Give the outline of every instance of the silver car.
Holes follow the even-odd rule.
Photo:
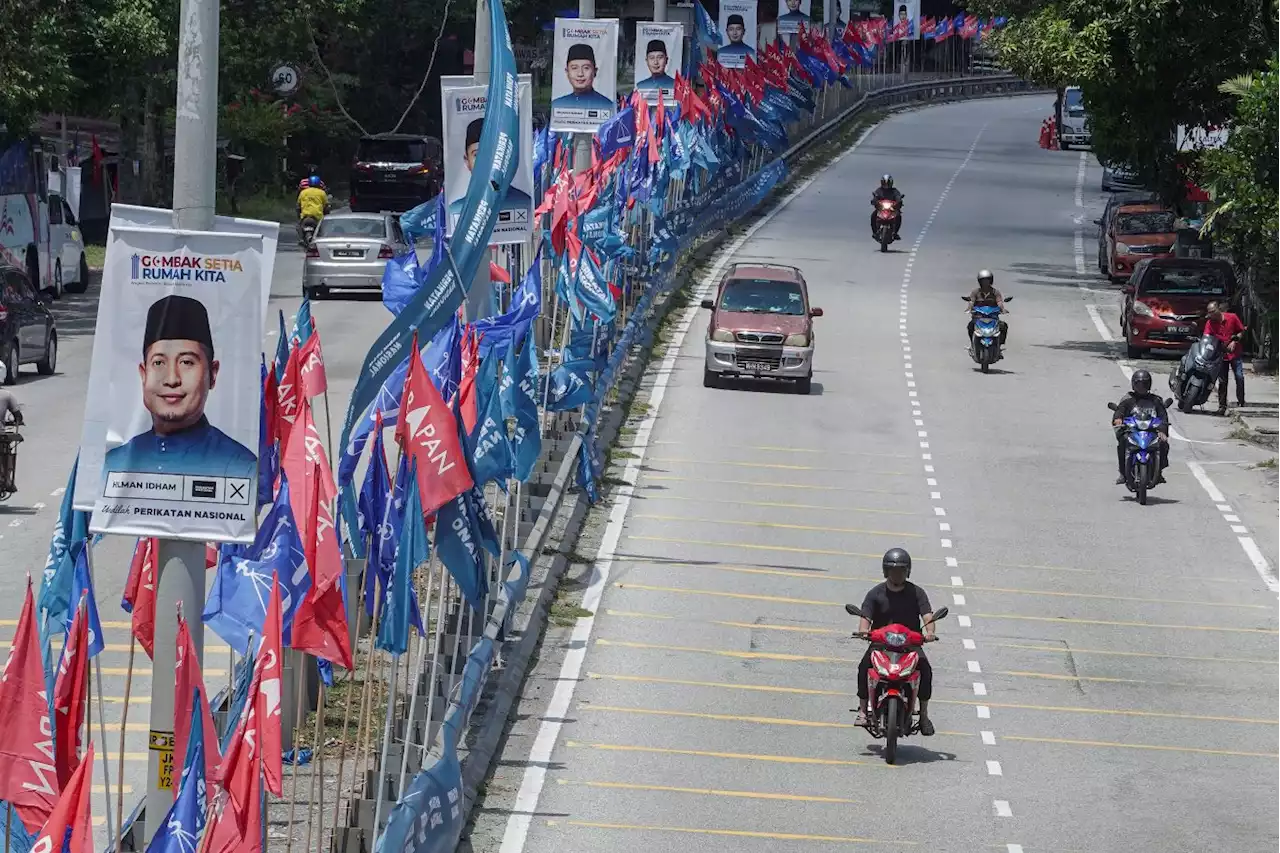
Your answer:
[[[401,229],[398,216],[388,213],[336,213],[324,217],[316,233],[313,247],[307,251],[303,269],[303,292],[309,298],[323,297],[331,289],[380,289],[386,263],[391,258],[408,252],[410,248]]]

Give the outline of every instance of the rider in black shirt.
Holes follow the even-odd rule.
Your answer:
[[[1138,369],[1133,372],[1131,379],[1131,392],[1121,399],[1114,411],[1113,420],[1117,441],[1117,456],[1119,475],[1116,481],[1116,485],[1124,485],[1126,481],[1125,470],[1127,451],[1123,421],[1132,414],[1138,406],[1153,409],[1162,422],[1158,428],[1161,438],[1159,444],[1160,470],[1156,483],[1166,483],[1163,473],[1168,464],[1169,441],[1168,437],[1169,423],[1168,412],[1163,400],[1151,392],[1152,382],[1151,374],[1145,369]]]
[[[881,177],[879,187],[873,191],[871,202],[874,207],[878,201],[887,199],[895,202],[898,206],[894,223],[894,240],[899,239],[899,232],[902,221],[901,211],[904,204],[904,195],[895,187],[892,175],[886,174]],[[877,212],[873,209],[870,221],[873,235],[875,234],[877,222]]]
[[[882,569],[886,581],[872,588],[864,599],[859,634],[892,624],[901,624],[930,638],[934,637],[935,629],[932,619],[932,608],[924,590],[908,581],[911,567],[911,557],[905,549],[893,548],[886,552],[882,560]],[[920,734],[930,736],[936,732],[927,712],[928,702],[931,696],[932,672],[929,662],[921,650],[917,666],[919,681],[918,705]],[[871,649],[869,645],[858,668],[858,687],[859,709],[855,725],[866,726],[869,696],[868,675],[871,664]]]

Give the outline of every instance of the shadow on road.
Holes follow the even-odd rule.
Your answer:
[[[81,294],[64,293],[62,298],[50,304],[50,309],[54,317],[58,334],[63,340],[84,336],[90,336],[95,332],[101,280],[101,272],[90,272],[90,285],[86,292]]]

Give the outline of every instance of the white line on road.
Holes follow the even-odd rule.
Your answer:
[[[1114,342],[1115,340],[1100,313],[1097,305],[1091,304],[1087,304],[1085,307],[1097,330],[1105,342]]]
[[[981,667],[979,662],[975,660],[967,661],[968,672],[975,674],[981,674]]]
[[[1077,275],[1084,275],[1087,271],[1084,252],[1083,222],[1083,184],[1086,176],[1087,156],[1086,152],[1081,152],[1075,184],[1074,201],[1076,208],[1082,212],[1074,217],[1076,226],[1074,234],[1074,242],[1073,251],[1076,271]]]
[[[40,510],[46,507],[46,504],[42,502],[34,502],[32,505],[32,509],[36,510]]]
[[[962,594],[953,594],[953,604],[956,606],[964,606],[966,603],[965,596]]]
[[[953,568],[958,567],[958,563],[957,558],[953,557],[945,557],[945,566]]]
[[[994,800],[993,803],[995,810],[996,816],[1001,817],[1012,817],[1012,812],[1008,801],[1000,800]]]
[[[952,586],[957,587],[962,587],[963,583],[962,578],[958,576],[951,576],[951,582]]]
[[[1230,525],[1232,532],[1238,534],[1237,540],[1251,563],[1269,591],[1275,593],[1280,592],[1280,581],[1274,569],[1260,550],[1255,540],[1250,535],[1239,535],[1249,533],[1246,526],[1229,523],[1239,517],[1230,514],[1231,507],[1225,496],[1212,480],[1199,462],[1188,461],[1187,466],[1193,475]]]
[[[59,487],[49,494],[53,497],[59,497],[65,493],[65,487]]]
[[[975,706],[978,719],[989,719],[991,715],[989,707],[984,705]]]
[[[951,532],[951,525],[946,522],[939,522],[939,532]]]
[[[987,690],[985,684],[980,682],[975,682],[973,685],[974,694],[978,696],[983,696],[987,695]]]
[[[962,627],[972,627],[971,617],[962,614],[957,616],[957,620],[958,624]]]
[[[998,761],[990,760],[986,760],[987,773],[992,776],[1003,776],[1001,765]]]
[[[980,732],[981,738],[984,745],[993,746],[996,744],[994,732],[985,730]]]
[[[968,638],[962,639],[962,645],[965,650],[976,650],[976,644],[974,640]]]
[[[1188,467],[1193,475],[1205,490],[1211,500],[1216,504],[1221,504],[1226,503],[1226,498],[1209,477],[1201,465],[1195,462],[1188,462]]]
[[[1024,853],[1022,845],[1010,843],[1007,847],[1006,853]]]

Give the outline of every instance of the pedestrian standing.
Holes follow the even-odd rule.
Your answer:
[[[1227,407],[1227,389],[1229,372],[1234,374],[1237,406],[1245,406],[1244,376],[1241,344],[1246,327],[1235,313],[1224,311],[1221,303],[1214,301],[1208,305],[1204,333],[1212,335],[1222,341],[1225,347],[1225,356],[1218,379],[1218,415],[1225,415]]]

